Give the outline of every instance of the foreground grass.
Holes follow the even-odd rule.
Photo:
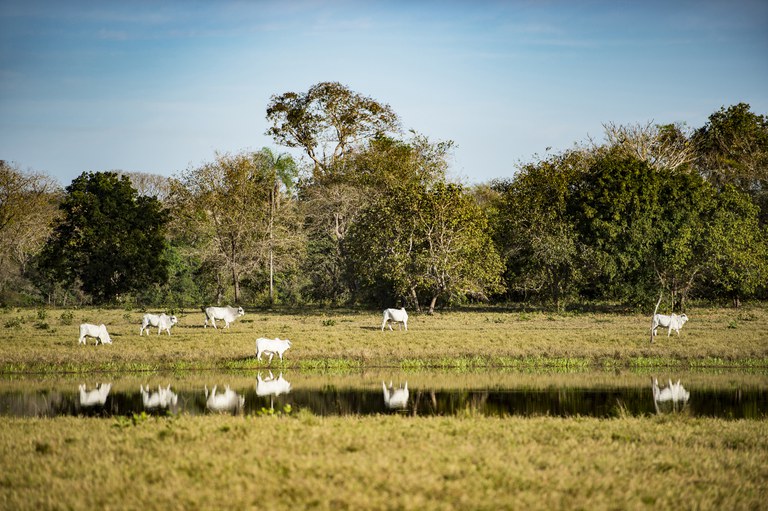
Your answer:
[[[282,367],[309,370],[351,370],[369,367],[395,367],[408,370],[435,368],[461,370],[482,367],[543,368],[743,367],[768,368],[768,310],[759,304],[737,309],[697,308],[687,311],[690,318],[681,335],[668,338],[662,331],[654,344],[649,343],[649,316],[637,314],[588,313],[559,315],[537,312],[513,312],[502,309],[486,309],[411,316],[408,331],[380,332],[380,313],[372,311],[249,311],[228,330],[203,329],[204,314],[199,311],[178,312],[179,321],[171,336],[138,336],[142,312],[113,309],[5,309],[0,315],[0,373],[42,372],[147,371],[217,368],[230,369],[255,369],[266,365],[255,360],[255,339],[261,336],[287,338],[294,342]],[[106,323],[114,343],[106,346],[77,346],[78,326],[81,322]]]
[[[223,416],[160,418],[135,417],[131,420],[66,418],[46,419],[12,419],[0,421],[0,509],[17,509],[445,509],[762,509],[768,501],[768,422],[664,417],[600,419],[518,418],[419,418],[395,416],[360,418],[320,418],[300,413],[297,417],[239,417]]]

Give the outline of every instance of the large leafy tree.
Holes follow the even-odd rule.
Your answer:
[[[357,287],[356,276],[348,273],[348,245],[344,242],[348,232],[360,216],[362,211],[383,195],[400,194],[403,190],[443,180],[447,168],[446,157],[453,144],[449,142],[432,142],[424,136],[413,134],[412,138],[406,141],[385,137],[377,137],[351,151],[337,162],[334,172],[312,178],[302,184],[300,196],[306,211],[306,224],[309,237],[306,273],[312,282],[308,293],[315,297],[338,302],[348,299]],[[382,211],[381,218],[387,218]]]
[[[383,195],[367,207],[358,221],[352,226],[347,243],[350,248],[350,258],[356,273],[364,286],[380,291],[382,284],[390,288],[396,298],[409,301],[418,308],[424,303],[432,314],[439,298],[450,303],[467,297],[484,298],[503,289],[501,282],[502,263],[493,245],[486,217],[473,199],[461,186],[439,182],[430,187],[423,185],[395,190],[391,194]]]
[[[726,108],[722,108],[710,116],[707,123],[693,134],[692,140],[697,156],[696,164],[699,171],[707,180],[719,187],[731,184],[738,189],[749,194],[761,210],[761,220],[763,224],[768,223],[768,117],[751,112],[749,104],[740,103]]]
[[[765,286],[768,279],[768,239],[764,230],[760,228],[758,220],[758,208],[752,203],[747,195],[727,185],[716,197],[714,207],[707,223],[707,236],[706,243],[702,245],[702,252],[706,254],[708,264],[704,270],[707,285],[718,295],[722,295],[731,299],[734,306],[738,307],[745,296],[753,295],[760,285]]]
[[[336,169],[336,163],[352,150],[369,140],[398,129],[398,118],[389,106],[351,90],[338,82],[321,82],[311,87],[306,93],[287,92],[272,97],[267,108],[267,119],[272,125],[267,132],[278,144],[302,149],[313,162],[315,176],[326,175]]]
[[[200,261],[200,271],[216,280],[216,301],[222,301],[228,282],[233,287],[235,304],[241,302],[241,285],[245,279],[260,280],[264,274],[274,275],[275,268],[289,265],[288,257],[295,258],[301,252],[298,246],[302,244],[295,239],[297,215],[291,211],[294,205],[290,195],[296,173],[287,156],[276,155],[266,148],[257,153],[217,154],[215,160],[185,171],[174,184],[170,200],[173,206],[174,222],[194,258]]]
[[[575,230],[575,226],[566,209],[572,187],[589,158],[588,152],[574,150],[522,167],[513,181],[493,183],[499,195],[493,220],[495,240],[506,266],[505,278],[510,289],[523,296],[536,295],[547,298],[560,310],[579,290],[584,281],[584,269],[589,253],[589,247],[582,243]]]
[[[43,246],[51,231],[51,225],[57,215],[57,206],[61,189],[51,178],[43,174],[23,171],[0,159],[0,295],[11,288],[18,290],[26,284],[24,276],[30,262]]]
[[[651,263],[656,239],[656,224],[660,210],[659,205],[660,174],[643,161],[612,151],[607,154],[598,156],[580,176],[573,186],[568,201],[568,215],[573,220],[581,242],[592,248],[591,259],[591,269],[594,274],[592,291],[602,296],[634,301],[645,294],[649,286],[653,286],[656,280]]]
[[[162,256],[166,247],[165,234],[168,215],[156,198],[138,195],[127,177],[120,177],[114,172],[92,172],[80,174],[66,189],[66,193],[60,205],[64,218],[54,229],[42,252],[38,265],[55,279],[70,285],[78,285],[97,302],[106,302],[124,293],[141,290],[150,284],[166,282],[167,276],[167,263]]]

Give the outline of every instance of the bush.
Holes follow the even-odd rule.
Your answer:
[[[73,323],[74,317],[74,313],[70,310],[69,310],[62,312],[62,313],[60,317],[60,323],[63,325],[70,325]]]

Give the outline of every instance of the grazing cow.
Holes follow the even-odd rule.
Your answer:
[[[245,314],[242,307],[235,308],[227,306],[225,307],[208,307],[203,309],[206,316],[206,318],[204,326],[207,328],[209,320],[214,328],[217,328],[215,320],[220,320],[225,322],[225,328],[229,328],[230,323],[234,322],[237,318]]]
[[[96,325],[85,323],[80,325],[79,332],[80,334],[78,344],[87,344],[86,337],[96,338],[96,344],[112,344],[112,341],[104,324]]]
[[[257,374],[256,394],[259,396],[265,396],[269,395],[278,396],[282,394],[288,394],[291,389],[291,384],[283,378],[282,372],[276,380],[270,370],[269,377],[263,380],[260,373]]]
[[[169,317],[164,313],[159,315],[145,314],[143,318],[140,330],[140,337],[146,329],[148,336],[149,334],[149,326],[158,328],[158,336],[162,331],[166,331],[170,337],[170,330],[178,321],[175,315]]]
[[[103,406],[105,403],[111,388],[111,383],[106,384],[98,384],[96,388],[90,391],[86,391],[86,385],[83,384],[79,385],[79,395],[80,405],[85,407],[98,406]]]
[[[668,338],[674,329],[679,337],[680,333],[680,330],[688,320],[687,314],[678,315],[674,313],[670,315],[656,314],[653,315],[651,329],[651,342],[653,342],[654,338],[657,334],[658,327],[668,328]]]
[[[396,309],[392,308],[384,309],[383,316],[383,321],[381,329],[383,332],[387,324],[392,331],[393,329],[390,321],[401,324],[407,332],[407,327],[408,315],[405,308]]]
[[[218,387],[214,386],[210,394],[210,396],[206,385],[205,387],[206,405],[211,411],[236,413],[244,407],[245,399],[243,396],[239,396],[236,392],[232,391],[228,385],[227,385],[223,394],[221,393],[217,395],[216,391]]]
[[[402,409],[407,407],[407,403],[409,396],[408,386],[407,381],[403,387],[397,389],[393,388],[392,381],[388,389],[382,380],[382,384],[384,400],[386,406],[391,409],[398,408]]]
[[[168,408],[170,406],[176,406],[178,399],[178,395],[170,390],[170,384],[165,388],[158,386],[158,391],[150,393],[149,385],[145,390],[143,386],[140,386],[140,390],[144,407],[147,409]]]
[[[257,360],[261,361],[261,356],[263,352],[269,354],[269,359],[268,363],[271,364],[274,354],[278,354],[281,362],[282,362],[284,352],[291,347],[291,342],[286,339],[282,340],[278,338],[273,339],[263,338],[256,339],[256,352]]]

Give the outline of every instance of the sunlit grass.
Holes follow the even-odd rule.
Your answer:
[[[0,421],[0,507],[7,509],[307,509],[762,509],[768,500],[766,460],[768,456],[768,422],[695,419],[685,416],[605,419],[515,418],[482,418],[468,412],[464,418],[382,416],[376,417],[322,418],[303,412],[294,415],[238,417],[220,416],[161,418],[140,415],[117,419],[11,419]]]
[[[680,336],[661,334],[650,344],[648,315],[617,313],[572,313],[562,314],[481,309],[422,315],[412,313],[408,331],[381,332],[379,312],[354,310],[266,311],[250,310],[228,330],[203,329],[204,314],[199,311],[176,311],[179,321],[171,335],[138,336],[142,312],[113,309],[4,309],[0,315],[0,372],[88,372],[120,369],[146,371],[218,368],[247,370],[266,367],[266,362],[255,361],[255,339],[261,336],[287,338],[294,343],[282,365],[275,359],[271,366],[282,368],[319,369],[375,367],[470,369],[476,367],[680,367],[768,367],[768,312],[760,303],[739,309],[695,308],[688,310],[690,319]],[[78,324],[85,322],[106,323],[114,343],[106,346],[77,346]]]

